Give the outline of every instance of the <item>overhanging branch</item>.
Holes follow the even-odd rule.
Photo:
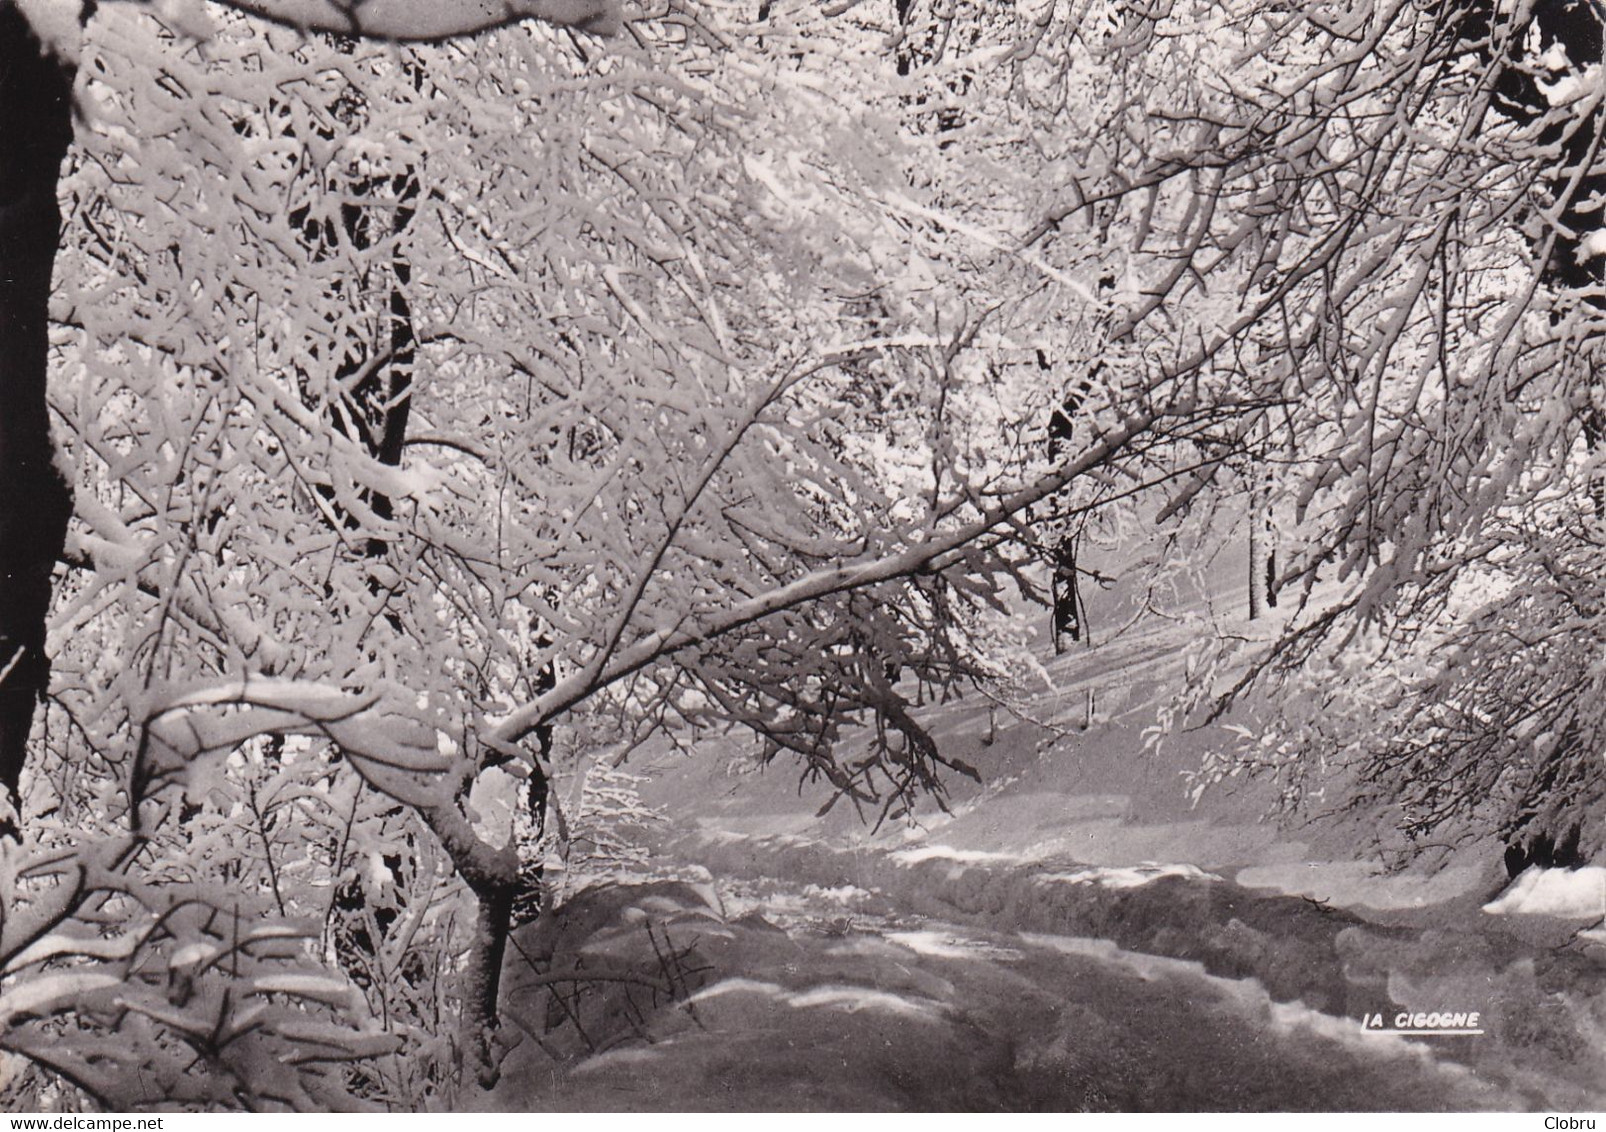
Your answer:
[[[762,595],[735,604],[704,620],[661,629],[617,652],[601,673],[584,670],[565,680],[541,697],[520,707],[482,737],[488,746],[511,755],[514,745],[541,724],[585,699],[597,690],[687,648],[727,634],[769,616],[835,594],[854,591],[928,569],[953,552],[980,539],[1021,512],[1125,451],[1132,440],[1149,430],[1160,418],[1185,413],[1192,408],[1179,406],[1168,411],[1150,410],[1134,413],[1062,469],[994,503],[978,519],[950,533],[913,546],[896,555],[819,570]]]
[[[474,33],[528,19],[537,20],[599,35],[613,35],[620,29],[620,0],[378,0],[217,0],[228,6],[289,27],[398,41],[435,41]]]

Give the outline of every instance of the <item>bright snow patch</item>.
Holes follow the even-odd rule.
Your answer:
[[[866,1009],[878,1010],[933,1021],[940,1015],[935,1003],[912,1000],[888,993],[867,988],[842,985],[824,986],[794,993],[777,984],[742,978],[732,978],[723,980],[696,993],[686,1001],[690,1006],[732,993],[754,993],[779,999],[793,1008],[830,1007],[850,1012]]]
[[[1539,57],[1536,61],[1539,66],[1549,71],[1563,71],[1571,68],[1571,60],[1564,43],[1556,42],[1550,45]]]
[[[114,975],[92,972],[65,972],[36,978],[21,982],[5,994],[0,996],[0,1027],[8,1026],[15,1016],[33,1013],[45,1013],[73,1000],[78,996],[118,986],[122,980]]]
[[[1046,874],[1036,879],[1041,883],[1092,884],[1107,888],[1136,888],[1164,877],[1175,876],[1198,880],[1219,881],[1220,877],[1189,864],[1158,864],[1146,862],[1135,866],[1113,867],[1092,867],[1075,871]]]
[[[82,6],[72,0],[18,0],[18,5],[42,43],[54,54],[74,64],[78,61],[82,37],[81,17]]]
[[[687,999],[687,1005],[693,1005],[732,993],[755,993],[773,997],[785,997],[787,992],[778,984],[737,977],[722,980],[697,992]]]
[[[320,975],[286,973],[256,977],[254,981],[253,994],[281,994],[318,1001],[334,1005],[342,1005],[351,1002],[355,987],[344,980]]]
[[[961,863],[981,863],[985,862],[1022,863],[1025,859],[1015,854],[977,850],[958,849],[941,845],[934,845],[893,851],[889,855],[891,859],[902,865],[911,865],[930,860],[943,860]]]
[[[938,1013],[933,1004],[915,1001],[885,992],[851,986],[825,986],[789,996],[788,1003],[797,1008],[825,1006],[841,1009],[851,1013],[864,1009],[878,1010],[923,1019],[935,1019]]]
[[[162,21],[171,30],[179,34],[201,42],[209,40],[215,33],[216,27],[204,4],[197,0],[161,0],[158,8]]]
[[[177,949],[170,958],[169,967],[175,970],[197,966],[215,957],[220,952],[216,946],[204,943],[193,943]]]
[[[822,899],[846,905],[863,903],[872,895],[866,890],[850,884],[833,887],[821,887],[814,884],[807,884],[803,890],[803,896]]]
[[[1535,77],[1536,84],[1551,106],[1561,106],[1578,101],[1598,92],[1601,86],[1602,68],[1597,64],[1591,64],[1580,71],[1571,68],[1568,64],[1563,64],[1562,73],[1553,80],[1540,76]]]
[[[1571,918],[1598,918],[1606,915],[1606,867],[1593,866],[1575,870],[1528,868],[1495,900],[1483,906],[1483,911],[1493,914],[1516,915],[1547,915]]]
[[[576,1075],[592,1072],[622,1064],[636,1065],[662,1057],[661,1053],[656,1046],[642,1046],[617,1049],[604,1052],[588,1059],[576,1067],[573,1071]]]
[[[146,938],[140,933],[130,933],[124,936],[79,938],[63,934],[45,936],[15,955],[10,962],[0,969],[0,974],[9,975],[25,967],[63,956],[91,956],[103,959],[127,959]]]
[[[652,919],[674,916],[681,917],[709,917],[717,919],[723,918],[723,914],[718,905],[719,898],[711,885],[697,885],[687,884],[688,888],[703,902],[703,907],[695,907],[661,894],[651,894],[621,910],[621,920],[626,923],[637,923]]]
[[[1576,254],[1577,261],[1581,263],[1596,257],[1606,256],[1606,230],[1598,229],[1592,231],[1580,242]]]
[[[921,954],[942,958],[987,958],[1009,960],[1018,959],[1021,954],[1018,950],[996,946],[982,941],[965,939],[946,933],[930,931],[888,933],[884,938]]]

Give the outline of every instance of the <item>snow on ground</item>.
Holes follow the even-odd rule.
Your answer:
[[[833,1008],[851,1013],[861,1010],[879,1010],[916,1020],[935,1021],[944,1013],[942,1004],[930,999],[908,998],[859,986],[820,986],[792,993],[781,985],[742,977],[732,977],[717,982],[686,998],[685,1006],[694,1010],[721,996],[735,994],[752,994],[769,998],[796,1009]]]
[[[917,931],[885,932],[883,938],[923,955],[935,956],[945,958],[962,958],[983,955],[1004,959],[1017,959],[1021,955],[1017,949],[1000,946],[950,931]]]
[[[1147,862],[1135,866],[1119,867],[1085,868],[1042,874],[1038,879],[1040,883],[1090,884],[1105,888],[1124,889],[1140,887],[1165,877],[1178,877],[1203,881],[1220,880],[1221,878],[1192,865],[1180,864],[1158,864]]]
[[[949,809],[875,831],[844,804],[819,819],[820,794],[801,790],[789,769],[733,774],[736,738],[716,740],[697,759],[660,758],[643,796],[675,817],[654,846],[655,859],[699,862],[716,877],[733,935],[706,937],[713,978],[742,978],[782,989],[697,998],[696,1022],[653,1031],[653,1058],[614,1063],[602,1050],[589,1055],[587,1081],[608,1081],[596,1098],[558,1086],[551,1105],[678,1107],[937,1108],[1568,1108],[1606,1103],[1606,997],[1599,990],[1606,931],[1550,926],[1558,915],[1601,916],[1606,899],[1602,869],[1550,880],[1536,869],[1482,913],[1499,866],[1497,845],[1431,872],[1390,871],[1358,850],[1354,835],[1318,824],[1285,829],[1260,819],[1276,798],[1265,784],[1235,782],[1191,802],[1184,774],[1232,736],[1225,727],[1185,732],[1153,752],[1143,741],[1155,709],[1179,683],[1199,614],[1230,621],[1231,586],[1204,599],[1181,597],[1183,617],[1140,625],[1132,635],[1042,660],[1043,682],[993,725],[985,698],[971,696],[916,711],[943,747],[982,770],[983,785],[955,782]],[[1482,1010],[1489,1033],[1455,1048],[1360,1033],[1364,1012]],[[898,1028],[894,1003],[940,1003],[940,1020]],[[746,1074],[781,1083],[760,1091]]]
[[[1484,905],[1483,912],[1498,915],[1546,915],[1555,917],[1599,920],[1606,916],[1606,867],[1592,866],[1573,870],[1532,867],[1523,871],[1497,899]]]
[[[916,928],[822,932],[802,924],[785,932],[751,912],[705,934],[707,904],[686,886],[658,885],[655,900],[633,890],[587,889],[564,914],[520,932],[508,959],[508,1013],[523,1036],[506,1058],[497,1090],[465,1101],[503,1110],[888,1111],[894,1110],[1361,1111],[1588,1109],[1602,1104],[1601,1075],[1580,1073],[1557,1050],[1523,1048],[1510,1022],[1497,1018],[1482,1049],[1364,1032],[1358,1020],[1275,999],[1257,979],[1212,974],[1199,962],[1138,952],[1107,940],[929,921]],[[594,955],[575,974],[596,980],[575,991],[556,979],[543,956]],[[658,908],[651,934],[621,922],[623,908]],[[838,905],[821,891],[810,896],[827,912]]]
[[[1486,863],[1452,865],[1435,872],[1391,872],[1375,861],[1338,861],[1324,860],[1255,865],[1238,870],[1234,879],[1247,888],[1298,895],[1335,906],[1376,911],[1421,908],[1450,901],[1487,888],[1490,873]]]
[[[888,855],[890,859],[901,864],[914,864],[929,860],[942,860],[960,863],[980,863],[987,862],[1013,864],[1033,859],[1026,854],[996,852],[968,849],[958,849],[941,844],[935,845],[923,845],[916,848],[891,851]]]
[[[1183,680],[1189,643],[1198,636],[1201,617],[1223,617],[1238,604],[1237,564],[1224,557],[1229,577],[1209,600],[1181,594],[1171,616],[1136,622],[1128,633],[1110,640],[1109,633],[1146,595],[1107,592],[1096,647],[1075,647],[1064,655],[1041,657],[1043,680],[1022,690],[1018,716],[991,710],[991,701],[977,694],[919,708],[916,713],[944,749],[981,770],[983,785],[955,780],[948,813],[928,803],[909,824],[891,823],[877,831],[845,803],[819,819],[820,792],[800,789],[791,769],[777,764],[759,773],[733,773],[740,736],[706,740],[698,757],[662,756],[643,795],[682,825],[694,822],[707,840],[781,836],[873,851],[894,851],[898,861],[913,863],[941,856],[961,864],[1027,862],[1124,869],[1162,861],[1214,871],[1300,865],[1297,871],[1260,873],[1263,886],[1299,891],[1327,864],[1321,828],[1284,829],[1262,819],[1276,797],[1265,783],[1235,781],[1193,800],[1183,773],[1197,768],[1208,753],[1235,736],[1220,726],[1171,736],[1157,752],[1144,744],[1155,710]],[[1417,895],[1387,896],[1401,885],[1389,878],[1367,888],[1386,903],[1417,903]],[[1047,619],[1042,611],[1022,610],[1023,634]],[[1088,693],[1096,704],[1091,726],[1085,726]],[[1350,862],[1339,860],[1339,875],[1354,880]],[[850,731],[841,742],[847,748],[858,742]],[[1329,880],[1325,899],[1341,888]]]
[[[1041,874],[1038,881],[1045,883],[1091,884],[1109,888],[1131,888],[1152,882],[1163,877],[1177,876],[1208,880],[1221,879],[1191,864],[1164,864],[1147,861],[1134,865],[1122,866],[1087,866]],[[933,861],[949,862],[958,865],[982,864],[1004,866],[1016,866],[1034,863],[1051,863],[1059,857],[1052,845],[1042,845],[1036,853],[991,852],[971,849],[959,849],[943,844],[927,844],[914,848],[890,851],[886,855],[889,860],[901,865],[910,866]]]

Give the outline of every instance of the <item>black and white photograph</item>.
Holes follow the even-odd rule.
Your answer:
[[[1606,1108],[1606,3],[1601,0],[0,0],[0,1118],[219,1113],[836,1113],[1529,1113],[1521,1127],[1587,1131]]]

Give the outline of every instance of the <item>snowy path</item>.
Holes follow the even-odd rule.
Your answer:
[[[592,970],[628,966],[652,975],[666,946],[691,946],[693,976],[680,1002],[593,1002],[585,1042],[566,1039],[567,1015],[544,1014],[556,1027],[512,1052],[493,1105],[558,1109],[1361,1110],[1592,1108],[1601,1104],[1599,1065],[1564,1064],[1555,1051],[1514,1044],[1506,1031],[1473,1048],[1471,1038],[1417,1039],[1364,1033],[1357,1020],[1270,993],[1259,977],[1212,973],[1207,962],[1160,955],[1085,934],[1021,929],[1022,907],[945,921],[915,913],[896,895],[850,886],[812,886],[766,878],[756,856],[747,879],[724,888],[671,882],[635,889],[616,887],[578,900],[567,925],[533,929],[522,950],[539,953],[559,938]],[[514,963],[508,984],[533,1034],[534,999],[550,988]],[[1383,983],[1413,939],[1384,931],[1375,942]],[[1228,883],[1178,875],[1107,892],[1182,891]],[[1369,956],[1352,940],[1347,958],[1360,971]],[[1309,928],[1272,943],[1309,945]],[[1127,922],[1139,924],[1138,905],[1126,905]]]
[[[1142,730],[1182,664],[1181,622],[1043,662],[1050,682],[996,729],[979,697],[926,706],[920,715],[948,751],[981,768],[987,785],[959,789],[950,814],[926,814],[920,826],[871,832],[846,805],[819,819],[789,773],[734,774],[717,740],[699,759],[662,759],[642,795],[675,819],[654,848],[655,862],[704,869],[718,926],[702,929],[710,969],[688,1013],[682,1006],[613,1049],[542,1060],[553,1107],[1303,1109],[1595,1109],[1606,1105],[1606,942],[1579,934],[1585,924],[1553,917],[1487,915],[1489,864],[1474,861],[1430,875],[1385,875],[1376,861],[1344,859],[1356,843],[1259,822],[1270,801],[1260,787],[1213,793],[1192,809],[1179,776],[1223,736],[1193,731],[1155,755],[1144,750]],[[1479,1011],[1483,1035],[1425,1038],[1364,1033],[1362,1017],[1404,1012]],[[1057,731],[1040,723],[1075,724],[1086,686],[1099,687],[1099,715],[1086,730]]]

